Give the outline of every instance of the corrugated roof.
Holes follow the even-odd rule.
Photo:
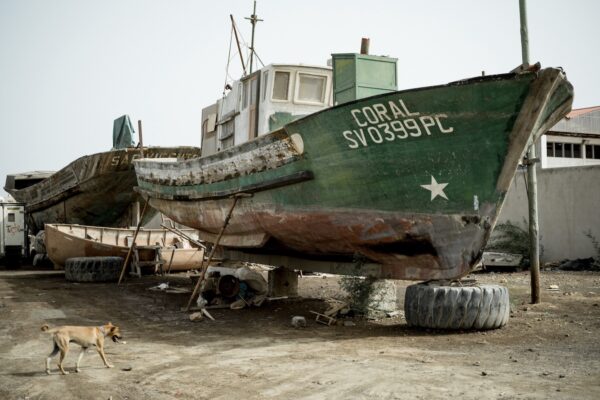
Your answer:
[[[595,107],[591,107],[576,109],[571,111],[567,116],[568,119],[580,116],[588,113],[591,112],[600,110],[600,106],[593,106]]]
[[[594,107],[590,107],[573,110],[569,115],[560,121],[548,131],[552,132],[556,132],[578,134],[585,134],[600,135],[600,106],[596,106]]]

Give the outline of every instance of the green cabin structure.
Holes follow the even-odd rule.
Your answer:
[[[343,104],[351,101],[376,95],[396,91],[397,89],[397,59],[383,56],[376,56],[363,54],[349,53],[343,53],[341,54],[332,54],[333,68],[333,101],[334,105]]]

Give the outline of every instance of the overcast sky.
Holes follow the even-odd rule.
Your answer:
[[[233,14],[245,40],[250,42],[250,25],[244,18],[252,13],[252,0],[203,1],[180,0],[0,0],[0,181],[3,187],[6,173],[36,170],[57,170],[80,156],[110,150],[113,119],[128,113],[137,127],[137,119],[142,119],[145,145],[200,145],[201,109],[221,96],[224,84],[231,28],[229,14]],[[265,63],[282,62],[324,65],[332,52],[359,52],[361,36],[371,38],[371,54],[398,57],[399,89],[439,84],[478,75],[508,72],[521,63],[518,0],[422,0],[418,1],[342,0],[258,0],[257,14],[265,21],[258,24],[256,34],[256,52]],[[600,2],[593,0],[528,0],[531,62],[540,61],[543,66],[563,66],[575,88],[575,108],[600,105],[600,55],[597,44],[600,33]],[[231,60],[230,75],[237,78],[242,71],[237,56]]]

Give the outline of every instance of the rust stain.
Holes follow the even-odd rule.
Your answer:
[[[460,216],[403,215],[370,210],[299,210],[293,211],[275,210],[266,206],[246,205],[242,201],[234,212],[221,243],[224,247],[247,249],[255,248],[261,253],[284,255],[294,255],[305,258],[326,259],[349,262],[358,254],[371,262],[382,264],[382,278],[409,279],[448,279],[460,277],[468,273],[472,264],[481,256],[477,250],[485,240],[489,227],[485,226],[486,221],[473,218],[466,225]],[[201,214],[190,202],[180,202],[171,209],[177,212],[173,217],[185,225],[201,227],[201,235],[207,241],[213,241],[220,228],[228,208],[226,202],[204,201]],[[159,208],[164,200],[152,199],[150,203]]]

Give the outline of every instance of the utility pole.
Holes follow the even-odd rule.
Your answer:
[[[540,302],[540,275],[538,225],[537,181],[536,170],[536,165],[537,161],[536,156],[535,143],[532,142],[527,153],[527,166],[528,182],[527,189],[528,193],[529,223],[530,255],[531,302],[532,304],[536,304]],[[522,62],[525,69],[529,66],[529,46],[526,7],[526,0],[519,0],[520,10],[520,24],[522,57]]]
[[[256,0],[254,2],[253,14],[248,18],[248,17],[244,18],[250,20],[252,27],[251,45],[250,50],[251,50],[249,68],[249,74],[252,74],[253,70],[254,47],[255,31],[255,27],[257,22],[263,21],[262,19],[258,19],[258,17],[256,14]]]

